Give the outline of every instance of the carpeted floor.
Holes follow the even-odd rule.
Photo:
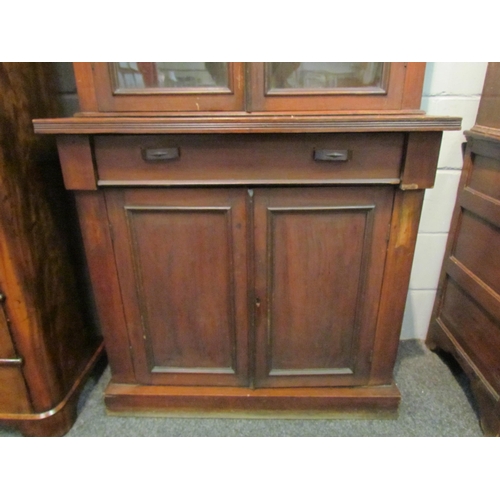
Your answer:
[[[102,395],[110,377],[109,368],[95,374],[87,384],[80,399],[79,415],[75,424],[67,435],[72,437],[111,436],[344,436],[392,436],[396,437],[411,436],[482,436],[475,407],[465,377],[453,363],[445,363],[443,359],[428,350],[422,342],[415,340],[401,341],[395,373],[395,378],[402,395],[398,419],[389,420],[301,420],[241,419],[139,418],[106,416]],[[0,437],[21,436],[18,431],[0,425]]]

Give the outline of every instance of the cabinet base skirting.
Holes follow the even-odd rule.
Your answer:
[[[105,402],[108,414],[120,416],[149,416],[203,418],[366,418],[396,418],[401,395],[396,385],[331,388],[315,388],[307,389],[297,388],[263,389],[203,387],[154,386],[119,384],[111,382],[108,386],[105,395]]]
[[[64,436],[71,428],[76,420],[78,399],[85,383],[96,365],[104,354],[104,344],[101,340],[99,344],[69,391],[61,402],[53,408],[42,413],[24,414],[12,414],[0,413],[0,423],[18,428],[23,435],[29,437],[53,437]]]
[[[434,351],[443,351],[452,355],[467,376],[470,382],[470,388],[478,406],[480,424],[485,435],[491,437],[500,437],[500,399],[499,395],[496,391],[485,379],[478,368],[466,352],[455,339],[453,334],[444,324],[440,318],[436,318],[431,324],[426,342],[427,347]]]

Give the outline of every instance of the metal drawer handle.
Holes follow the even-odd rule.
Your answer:
[[[173,147],[171,148],[145,148],[141,150],[143,159],[150,162],[174,160],[180,157],[180,151],[178,147]]]
[[[323,149],[319,150],[314,150],[314,160],[319,161],[348,161],[351,155],[349,150],[334,150]]]

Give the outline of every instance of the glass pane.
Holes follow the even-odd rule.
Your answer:
[[[384,63],[380,62],[271,62],[266,64],[266,78],[267,90],[290,89],[329,89],[354,88],[381,87]]]
[[[111,64],[116,89],[175,88],[229,88],[228,73],[228,63],[218,62],[116,62]]]

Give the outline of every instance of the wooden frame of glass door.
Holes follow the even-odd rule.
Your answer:
[[[269,92],[266,90],[265,63],[250,63],[247,72],[247,107],[249,111],[282,112],[293,110],[295,111],[328,112],[357,111],[386,111],[419,110],[425,69],[425,63],[410,63],[392,62],[387,64],[383,72],[387,74],[385,90],[369,91],[360,91],[356,89],[341,89],[329,90],[314,89],[310,91],[306,89],[294,90],[282,90]]]
[[[74,63],[74,68],[82,112],[185,112],[236,111],[244,110],[244,63],[228,62],[228,70],[229,84],[227,89],[218,88],[214,89],[194,88],[188,88],[180,90],[172,89],[146,89],[115,92],[113,81],[108,63],[100,62],[96,63]]]

